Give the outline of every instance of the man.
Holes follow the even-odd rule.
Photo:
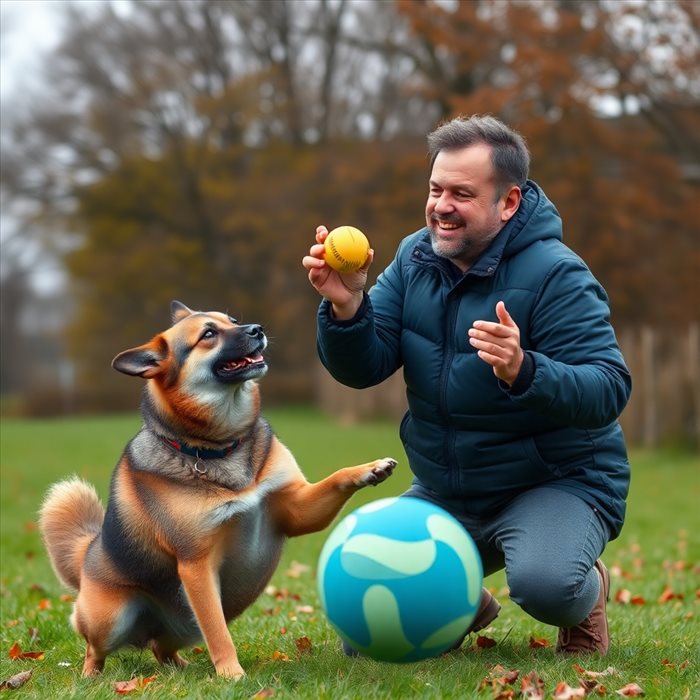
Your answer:
[[[403,366],[409,408],[399,430],[415,480],[406,494],[436,503],[452,513],[471,534],[481,553],[485,575],[505,568],[511,599],[537,620],[559,627],[557,651],[607,653],[609,642],[606,607],[609,590],[609,573],[599,558],[608,541],[620,534],[629,484],[629,466],[618,418],[628,399],[632,383],[610,323],[606,293],[579,257],[563,244],[560,215],[537,184],[528,179],[529,153],[522,137],[495,118],[477,116],[451,120],[428,135],[431,168],[425,227],[402,240],[395,258],[367,295],[364,290],[373,250],[362,271],[340,276],[322,260],[326,227],[317,228],[316,241],[303,261],[311,283],[324,298],[318,312],[318,349],[323,364],[338,381],[358,389],[377,384]],[[480,609],[468,633],[490,625],[501,607],[484,588]]]

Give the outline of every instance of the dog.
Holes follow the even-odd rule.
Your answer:
[[[195,312],[176,300],[171,305],[172,326],[143,345],[121,352],[111,363],[117,371],[146,379],[142,401],[143,427],[127,445],[113,473],[106,512],[92,486],[76,477],[52,485],[40,509],[39,525],[55,574],[64,584],[78,591],[70,623],[87,641],[83,677],[101,673],[108,653],[127,645],[151,648],[158,662],[186,666],[178,650],[204,639],[217,675],[237,680],[245,675],[226,623],[241,614],[261,594],[277,567],[285,539],[321,530],[328,526],[355,491],[387,480],[397,463],[391,457],[339,470],[315,484],[307,481],[290,451],[280,442],[260,412],[261,401],[258,380],[268,371],[264,355],[268,342],[261,325],[240,323],[223,312]]]

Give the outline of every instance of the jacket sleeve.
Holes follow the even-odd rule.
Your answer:
[[[534,372],[530,386],[520,393],[509,392],[512,401],[546,415],[563,424],[586,429],[602,428],[617,419],[627,403],[631,390],[631,377],[618,346],[611,323],[607,294],[579,257],[572,256],[558,262],[550,272],[539,291],[530,322],[527,350],[534,361]]]
[[[400,343],[403,302],[403,283],[400,272],[400,248],[396,258],[379,277],[376,283],[365,297],[362,306],[354,318],[348,321],[337,321],[332,317],[331,304],[326,300],[322,301],[317,314],[317,349],[322,363],[334,378],[342,384],[359,389],[378,384],[386,379],[402,366]]]

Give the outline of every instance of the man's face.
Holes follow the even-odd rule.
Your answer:
[[[434,162],[429,183],[429,194],[426,205],[426,222],[431,232],[432,247],[436,254],[449,259],[465,272],[488,246],[517,208],[520,198],[520,191],[518,187],[511,188],[496,200],[496,189],[494,181],[490,147],[483,144],[476,144],[459,150],[439,152]],[[513,190],[517,192],[517,202],[512,203]]]

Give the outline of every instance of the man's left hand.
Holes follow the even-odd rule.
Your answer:
[[[513,384],[521,368],[524,356],[520,343],[520,330],[508,312],[503,301],[499,301],[496,306],[496,312],[499,322],[497,323],[479,320],[475,321],[469,332],[469,343],[478,350],[477,355],[493,368],[494,375],[509,385]]]

